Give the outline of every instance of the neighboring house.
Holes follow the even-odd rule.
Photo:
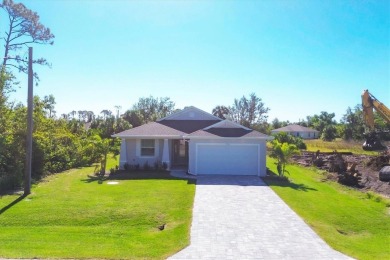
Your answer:
[[[166,163],[168,168],[185,167],[190,174],[216,174],[249,175],[266,176],[266,141],[273,138],[228,120],[223,120],[219,118],[194,107],[188,107],[180,111],[157,121],[137,127],[112,135],[122,139],[120,154],[120,168],[123,168],[125,164],[142,166],[147,162],[152,168],[155,162]]]
[[[272,130],[271,133],[274,134],[281,132],[285,132],[288,134],[305,139],[314,139],[319,138],[319,131],[309,128],[298,125],[289,125],[284,127]]]

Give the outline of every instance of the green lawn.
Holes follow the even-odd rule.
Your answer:
[[[126,180],[120,179],[118,185],[109,185],[107,180],[102,183],[87,177],[93,173],[93,167],[76,169],[48,177],[44,181],[33,187],[32,194],[7,209],[7,206],[19,197],[17,196],[3,196],[0,200],[0,210],[4,210],[0,217],[0,257],[11,258],[72,258],[163,259],[188,245],[195,185],[191,184],[186,181],[170,178],[168,174],[150,172],[146,174],[141,173],[133,174],[134,179]],[[166,229],[161,231],[156,227],[166,222]]]
[[[337,183],[325,181],[321,173],[316,170],[293,165],[288,165],[287,169],[290,173],[289,178],[291,183],[269,179],[266,180],[273,190],[298,214],[333,248],[339,251],[358,259],[390,259],[390,201],[383,198],[372,193],[365,193],[342,186]],[[267,157],[267,166],[271,171],[276,172],[276,167],[273,159]]]
[[[339,152],[351,152],[355,154],[359,154],[376,155],[378,154],[378,152],[370,151],[363,151],[362,146],[363,142],[351,141],[346,141],[341,139],[337,139],[333,141],[329,142],[324,141],[320,139],[315,139],[311,140],[304,140],[304,144],[305,143],[307,147],[307,151],[315,151],[319,150],[322,152],[334,152],[332,151],[336,150]]]

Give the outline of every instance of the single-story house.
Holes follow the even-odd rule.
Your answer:
[[[275,134],[280,132],[284,132],[291,135],[298,137],[300,137],[303,139],[315,139],[319,138],[319,131],[306,127],[298,125],[289,125],[284,127],[272,130],[271,131],[272,134]]]
[[[266,176],[266,141],[274,138],[228,120],[224,120],[194,107],[188,107],[180,111],[161,119],[112,135],[121,139],[120,160],[120,168],[124,168],[124,164],[142,166],[146,163],[151,166],[157,162],[166,164],[170,169],[177,167],[184,168],[192,175],[205,174],[255,175]]]

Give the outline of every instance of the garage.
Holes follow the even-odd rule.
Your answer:
[[[260,161],[260,145],[255,143],[247,144],[249,143],[197,143],[195,149],[196,156],[195,163],[195,170],[196,174],[212,174],[245,175],[259,175],[260,169],[259,165]]]

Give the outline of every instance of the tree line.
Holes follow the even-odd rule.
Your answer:
[[[44,176],[76,167],[88,166],[100,162],[100,171],[105,172],[105,162],[108,153],[119,154],[120,142],[110,137],[114,134],[156,120],[178,111],[175,107],[175,103],[168,97],[156,98],[152,96],[140,98],[132,107],[120,114],[120,107],[116,106],[116,112],[106,109],[96,116],[92,111],[83,110],[70,112],[57,117],[55,110],[55,97],[50,95],[42,98],[35,95],[33,115],[34,120],[33,143],[32,176],[34,180],[38,180]],[[0,106],[0,190],[13,189],[20,187],[23,181],[25,154],[27,107],[21,103],[8,102],[7,96],[3,93]],[[270,124],[267,120],[269,110],[257,95],[253,93],[248,96],[233,100],[232,106],[216,106],[211,113],[221,118],[231,120],[243,125],[269,134],[271,130],[291,123],[287,121],[281,122],[275,118]],[[337,137],[358,140],[362,140],[365,126],[362,120],[360,105],[352,109],[348,108],[340,123],[334,120],[335,113],[322,112],[318,115],[307,116],[305,121],[301,120],[298,124],[316,129],[320,132],[322,140],[330,141]],[[297,148],[306,148],[302,139],[284,135],[279,135],[275,147],[283,151],[292,147],[283,146],[284,143],[294,144]],[[7,75],[2,75],[1,86],[4,86],[7,79]],[[379,117],[376,117],[379,125],[387,127]]]

